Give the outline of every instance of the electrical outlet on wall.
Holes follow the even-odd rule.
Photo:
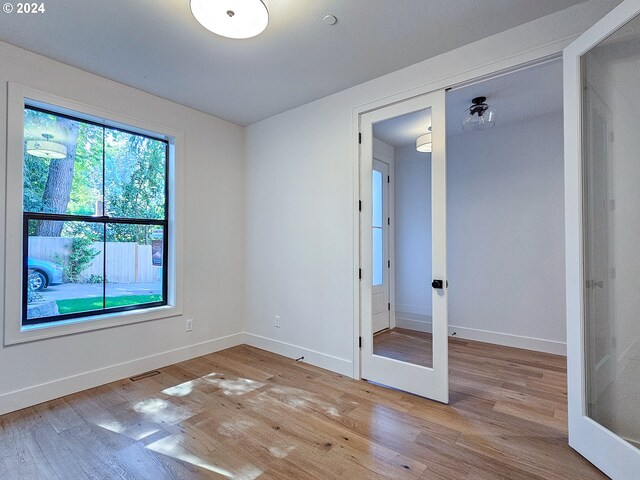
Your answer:
[[[279,315],[275,315],[274,320],[274,326],[278,328],[280,327],[280,317]]]
[[[187,332],[189,332],[193,330],[193,319],[187,319],[186,322],[185,327]]]

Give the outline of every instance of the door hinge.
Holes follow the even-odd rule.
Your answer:
[[[388,268],[390,268],[390,260],[388,260]]]
[[[362,348],[362,337],[359,337],[359,348]]]
[[[358,134],[358,141],[360,145],[362,142],[362,136],[360,132]]]
[[[388,217],[388,225],[390,225],[390,217]]]
[[[390,303],[388,303],[388,309],[390,312],[391,307]]]
[[[388,174],[387,178],[387,182],[389,185],[390,181],[390,177]]]
[[[363,269],[359,268],[359,278],[361,281],[362,277],[362,270]]]
[[[359,202],[358,208],[361,213],[362,209],[362,202],[360,199],[359,201],[358,204]]]

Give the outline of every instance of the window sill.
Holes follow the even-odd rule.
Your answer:
[[[86,332],[150,321],[182,316],[182,312],[175,306],[162,306],[123,312],[92,316],[88,317],[20,327],[18,331],[6,331],[5,345],[11,345],[35,341]]]

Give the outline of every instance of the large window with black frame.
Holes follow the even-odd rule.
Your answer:
[[[98,315],[167,304],[168,224],[168,142],[160,135],[155,137],[25,105],[24,113],[23,200],[23,326],[65,321]]]

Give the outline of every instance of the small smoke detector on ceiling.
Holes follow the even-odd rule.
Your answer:
[[[226,37],[236,39],[246,39],[256,36],[266,29],[269,19],[269,13],[264,3],[260,0],[236,0],[229,2],[206,0],[191,0],[190,4],[192,13],[198,22],[213,33]]]
[[[337,17],[333,15],[328,14],[323,17],[323,23],[327,24],[328,25],[335,25],[337,22]]]

